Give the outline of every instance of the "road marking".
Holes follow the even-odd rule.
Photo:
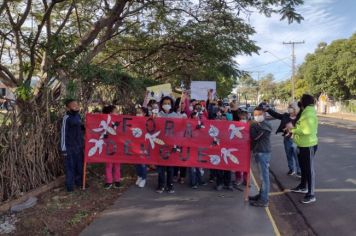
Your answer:
[[[276,236],[281,236],[281,235],[277,226],[271,213],[269,209],[269,207],[265,207],[265,210],[268,217],[271,222],[274,232]],[[253,173],[250,169],[251,176],[255,186],[256,186],[256,187],[259,192],[259,188]]]
[[[315,192],[325,193],[332,192],[356,192],[356,188],[352,188],[350,189],[315,189]],[[273,192],[269,193],[269,196],[275,196],[282,195],[286,193],[291,192],[290,188],[285,190],[280,192]]]
[[[356,185],[356,179],[353,179],[349,178],[344,182],[349,182],[355,185]]]

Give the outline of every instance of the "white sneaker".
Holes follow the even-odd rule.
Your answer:
[[[138,185],[138,187],[142,188],[145,187],[146,181],[146,179],[141,179],[141,180]]]
[[[142,178],[140,177],[138,177],[135,184],[138,185],[139,185],[139,184],[142,180]]]

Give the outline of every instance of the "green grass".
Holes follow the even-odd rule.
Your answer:
[[[72,219],[69,220],[69,224],[74,225],[80,224],[79,223],[83,220],[81,219],[86,219],[84,218],[88,217],[88,212],[84,211],[80,211],[74,215]]]

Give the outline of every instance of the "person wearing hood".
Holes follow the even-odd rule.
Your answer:
[[[81,120],[81,117],[79,113],[80,108],[78,102],[73,99],[69,99],[65,102],[66,110],[67,110],[66,115],[62,118],[61,133],[61,137],[60,148],[61,154],[64,158],[65,172],[65,185],[68,192],[74,191],[74,186],[82,187],[83,165],[83,150],[84,146],[83,127]]]
[[[318,131],[318,120],[315,107],[315,101],[314,97],[308,94],[304,94],[301,99],[300,102],[302,110],[300,117],[297,122],[294,127],[290,122],[287,126],[288,131],[292,134],[293,139],[296,144],[298,148],[299,152],[298,156],[301,169],[301,181],[299,185],[291,190],[292,192],[299,193],[306,193],[305,197],[301,201],[301,203],[308,204],[316,201],[314,190],[315,190],[315,171],[314,166],[315,154],[317,150],[318,146],[318,139],[317,135]]]
[[[249,197],[250,205],[258,207],[267,207],[269,200],[268,194],[269,195],[270,184],[269,177],[269,165],[271,157],[271,145],[270,138],[272,130],[271,124],[265,120],[265,113],[264,108],[260,107],[255,107],[254,114],[255,122],[251,124],[250,131],[250,135],[252,143],[251,147],[252,149],[252,153],[259,168],[261,181],[262,185],[260,188],[260,192],[255,196]]]
[[[268,108],[266,110],[272,117],[281,121],[279,126],[276,131],[276,134],[281,133],[284,138],[284,146],[286,154],[289,171],[288,171],[287,175],[293,176],[294,175],[299,178],[301,177],[301,172],[298,160],[297,153],[297,147],[290,135],[286,129],[287,124],[290,123],[294,126],[296,124],[297,120],[298,113],[301,112],[297,102],[294,102],[288,105],[288,112],[282,114],[277,112],[272,109]]]

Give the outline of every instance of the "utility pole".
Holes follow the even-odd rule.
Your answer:
[[[284,45],[291,45],[292,47],[292,75],[291,79],[292,95],[292,101],[296,100],[295,99],[295,80],[296,64],[295,49],[295,45],[298,44],[303,44],[305,43],[304,39],[303,41],[295,41],[283,42]]]

